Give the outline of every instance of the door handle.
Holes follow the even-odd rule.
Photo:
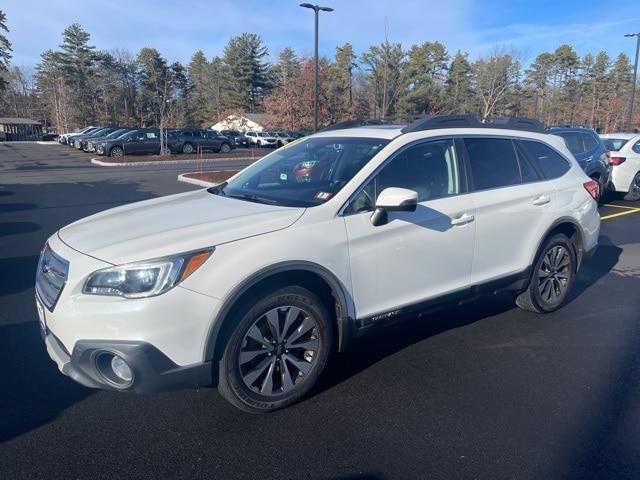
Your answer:
[[[533,205],[540,206],[547,204],[550,202],[550,197],[545,195],[541,195],[533,200],[532,203]]]
[[[452,226],[456,226],[463,225],[473,222],[475,218],[474,215],[466,214],[466,213],[452,219],[451,222],[450,222]]]

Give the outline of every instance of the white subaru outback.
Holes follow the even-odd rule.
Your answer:
[[[513,291],[519,307],[541,313],[556,310],[566,299],[582,261],[596,249],[600,224],[597,208],[598,184],[587,177],[559,137],[546,134],[541,124],[521,118],[486,124],[467,116],[429,117],[408,126],[337,127],[291,143],[263,158],[219,186],[114,208],[68,225],[49,238],[41,255],[36,277],[36,300],[47,350],[62,372],[88,387],[141,392],[213,384],[235,406],[253,413],[282,408],[302,398],[317,381],[331,352],[343,350],[350,340],[375,326],[484,292]]]

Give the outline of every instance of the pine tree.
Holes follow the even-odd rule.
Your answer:
[[[404,77],[408,80],[404,94],[401,99],[401,109],[412,116],[425,113],[435,113],[442,109],[443,103],[444,87],[449,58],[446,48],[441,42],[425,42],[419,45],[413,45],[408,52],[405,67]]]
[[[373,118],[383,118],[396,113],[396,107],[398,99],[404,88],[403,70],[406,55],[400,43],[393,43],[386,39],[382,44],[370,47],[368,51],[362,54],[361,63],[368,67],[370,74],[368,79],[371,99],[373,104]]]
[[[4,34],[0,33],[0,90],[6,89],[6,82],[1,74],[8,71],[9,64],[12,57],[11,53],[12,51],[11,43]],[[4,12],[0,10],[0,32],[10,32],[6,24],[6,16]]]
[[[225,80],[223,91],[225,105],[230,108],[238,108],[245,109],[251,112],[255,112],[264,97],[268,92],[268,66],[264,59],[268,54],[267,48],[262,44],[262,40],[257,34],[244,33],[239,36],[231,38],[224,50],[223,60]]]
[[[454,56],[449,68],[446,83],[445,107],[448,112],[465,113],[469,113],[475,109],[472,102],[473,96],[471,72],[471,65],[468,60],[468,53],[463,53],[458,51]]]

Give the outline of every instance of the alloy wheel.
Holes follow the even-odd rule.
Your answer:
[[[300,308],[292,306],[280,306],[270,310],[261,316],[253,323],[244,336],[238,356],[238,363],[242,380],[251,391],[266,396],[271,397],[291,392],[301,382],[306,378],[315,366],[320,346],[319,325],[314,316]]]
[[[571,276],[571,258],[570,253],[564,246],[556,245],[547,251],[542,260],[538,273],[538,290],[542,299],[546,302],[551,303],[555,303],[563,297],[568,287]]]

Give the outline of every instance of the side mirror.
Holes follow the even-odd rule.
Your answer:
[[[388,221],[388,212],[399,211],[412,212],[416,210],[418,198],[417,192],[408,189],[391,187],[383,190],[378,197],[376,201],[375,210],[371,218],[372,226],[378,226],[385,225]]]

